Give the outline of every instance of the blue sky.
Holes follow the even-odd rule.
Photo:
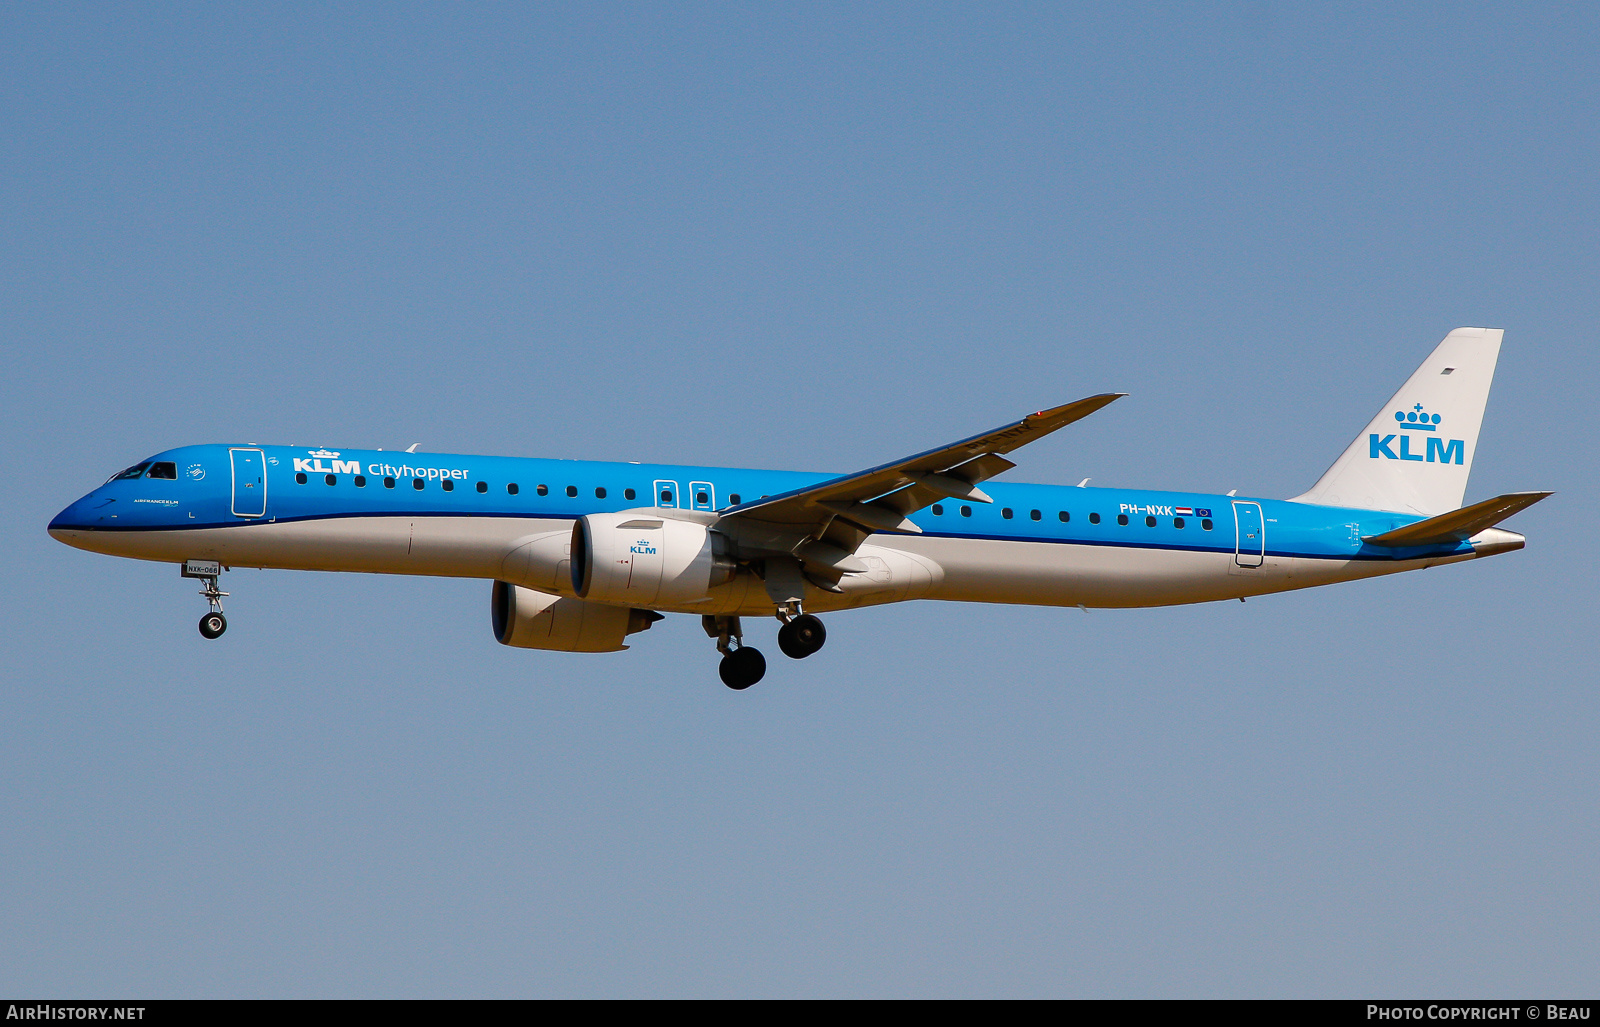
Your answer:
[[[12,6],[0,13],[0,343],[0,435],[13,467],[2,488],[6,732],[0,759],[0,992],[66,995],[1308,996],[1590,994],[1600,957],[1595,665],[1594,432],[1600,14],[1587,6],[1253,5],[1203,6],[510,5]],[[180,443],[246,441],[850,471],[978,431],[1041,407],[1112,389],[1131,397],[1027,451],[1011,479],[1293,496],[1310,484],[1449,329],[1502,326],[1507,334],[1467,500],[1532,488],[1559,494],[1514,520],[1529,548],[1478,564],[1226,605],[1096,612],[917,604],[832,617],[828,648],[737,695],[716,682],[714,650],[689,618],[669,617],[616,656],[509,651],[489,635],[489,583],[254,571],[228,575],[230,633],[210,645],[193,628],[204,605],[172,568],[78,553],[44,535],[49,516],[123,465]]]

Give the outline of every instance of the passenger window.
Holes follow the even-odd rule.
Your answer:
[[[944,512],[942,505],[938,504],[934,504],[931,508],[931,512],[936,516],[942,516]]]
[[[366,477],[358,474],[354,479],[354,484],[359,488],[364,488],[367,483]]]
[[[487,492],[488,488],[487,482],[483,481],[476,482],[476,491],[482,494]]]
[[[673,502],[673,494],[671,490],[663,489],[660,494],[660,501],[664,504]]]
[[[519,487],[517,483],[509,483],[507,486],[507,493],[514,496],[519,493]],[[546,491],[544,486],[539,486],[539,494],[544,495]]]
[[[595,490],[595,496],[599,499],[605,499],[607,496],[607,490],[603,487],[597,487]]]
[[[327,474],[325,477],[325,481],[327,485],[331,486],[335,485],[337,481],[337,477],[332,474]]]
[[[577,494],[577,490],[576,486],[568,485],[565,491],[568,498],[575,498]]]
[[[119,473],[113,476],[112,480],[127,480],[138,479],[150,465],[147,461],[130,467]]]
[[[632,488],[627,488],[624,492],[625,499],[631,501],[636,498],[636,491]]]
[[[1117,517],[1117,523],[1121,526],[1125,526],[1129,524],[1129,518],[1124,514],[1119,514]]]
[[[1207,518],[1201,520],[1201,526],[1203,530],[1210,531],[1213,527],[1213,523],[1211,519]]]
[[[1146,526],[1152,528],[1156,526],[1156,518],[1153,516],[1146,516],[1145,520]]]
[[[146,477],[153,479],[170,479],[175,480],[177,476],[174,462],[156,462],[151,464]]]
[[[442,482],[442,487],[443,491],[449,492],[454,490],[454,481],[450,479],[444,479]]]
[[[963,506],[960,508],[960,512],[963,517],[970,517],[972,512],[971,506]]]
[[[707,492],[701,491],[696,493],[695,501],[700,504],[705,504],[709,503],[709,498]]]
[[[1013,512],[1011,508],[1002,508],[1002,517],[1008,520],[1013,518]]]
[[[1070,516],[1069,512],[1063,510],[1058,512],[1058,520],[1061,522],[1066,523],[1070,521]]]
[[[307,483],[307,478],[306,474],[302,472],[298,472],[295,476],[296,483],[302,485]]]
[[[1031,511],[1030,516],[1033,521],[1040,521],[1042,518],[1042,512],[1036,509]]]
[[[391,477],[384,477],[384,488],[391,489],[395,488],[396,482],[395,478]]]
[[[735,506],[740,505],[741,501],[741,497],[740,494],[735,493],[730,495],[731,504]]]
[[[420,491],[425,488],[425,479],[421,478],[413,478],[413,485],[414,489]]]
[[[542,497],[548,495],[548,486],[541,484],[536,487],[536,494]],[[514,487],[511,494],[516,494]]]
[[[1091,524],[1099,524],[1101,521],[1101,516],[1097,513],[1090,513],[1089,520]]]
[[[1181,529],[1185,527],[1185,519],[1181,517],[1174,518],[1173,526],[1176,528]]]

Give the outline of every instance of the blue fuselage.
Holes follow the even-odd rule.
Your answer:
[[[58,537],[105,533],[213,530],[248,531],[257,526],[339,518],[516,518],[569,522],[585,514],[646,508],[714,512],[830,479],[832,475],[768,470],[379,451],[336,451],[270,446],[204,445],[168,450],[143,463],[172,466],[172,477],[115,477],[67,507],[49,525]],[[1468,543],[1407,549],[1381,548],[1361,540],[1421,518],[1389,512],[1322,507],[1278,500],[1178,492],[994,482],[986,486],[993,504],[946,500],[911,515],[924,537],[1229,554],[1250,553],[1280,558],[1390,561],[1472,552]]]

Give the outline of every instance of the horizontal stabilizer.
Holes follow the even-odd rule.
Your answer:
[[[1467,539],[1553,494],[1553,492],[1524,492],[1503,495],[1374,536],[1364,537],[1363,542],[1384,547],[1407,547],[1446,544]]]

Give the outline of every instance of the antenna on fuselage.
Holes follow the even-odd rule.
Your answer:
[[[414,443],[404,451],[409,454],[415,452],[420,444],[421,443]]]
[[[1080,481],[1076,487],[1082,488],[1087,486],[1088,482],[1091,480],[1088,476]]]

